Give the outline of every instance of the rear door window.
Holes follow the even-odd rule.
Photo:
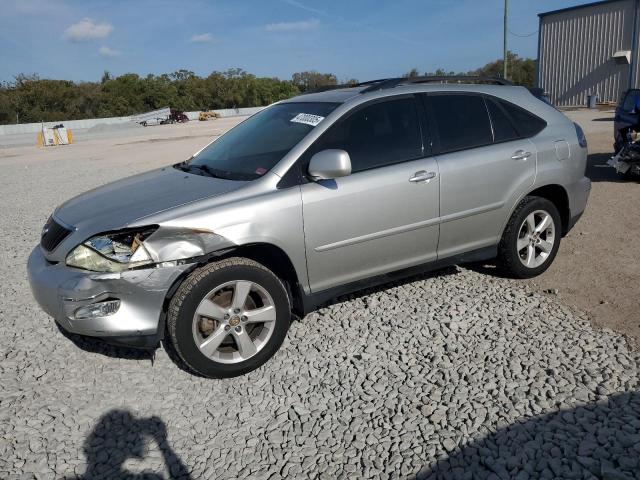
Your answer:
[[[478,147],[491,144],[493,139],[490,121],[484,100],[481,95],[458,94],[435,94],[428,96],[427,105],[427,110],[431,109],[434,120],[441,153]]]
[[[357,110],[330,128],[313,147],[311,154],[327,149],[341,149],[349,153],[353,173],[394,164],[422,157],[422,140],[417,108],[414,97],[410,96],[373,103]]]

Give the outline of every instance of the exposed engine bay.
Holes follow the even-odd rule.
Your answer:
[[[617,173],[625,175],[640,175],[640,133],[630,128],[625,135],[626,141],[619,150],[612,158],[608,160],[607,164],[616,169]]]

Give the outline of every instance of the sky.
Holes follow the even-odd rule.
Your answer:
[[[77,81],[98,81],[106,69],[112,76],[132,72],[142,75],[168,73],[185,68],[201,75],[237,67],[257,75],[289,79],[294,72],[308,70],[333,73],[341,80],[355,78],[359,80],[397,76],[415,67],[421,72],[442,69],[466,72],[502,56],[503,0],[216,0],[0,0],[0,81],[11,81],[15,75],[36,73],[42,78],[67,79]],[[523,57],[537,57],[538,13],[585,3],[571,0],[509,0],[509,49]]]

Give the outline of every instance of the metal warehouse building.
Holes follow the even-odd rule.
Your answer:
[[[639,71],[639,18],[640,0],[608,0],[540,14],[538,54],[538,86],[544,88],[555,106],[586,106],[588,95],[596,95],[599,102],[617,102],[621,94],[630,86],[638,87]]]

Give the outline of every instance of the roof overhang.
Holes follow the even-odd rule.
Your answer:
[[[620,50],[615,52],[612,56],[612,57],[618,65],[627,65],[631,63],[631,51],[629,50]]]

